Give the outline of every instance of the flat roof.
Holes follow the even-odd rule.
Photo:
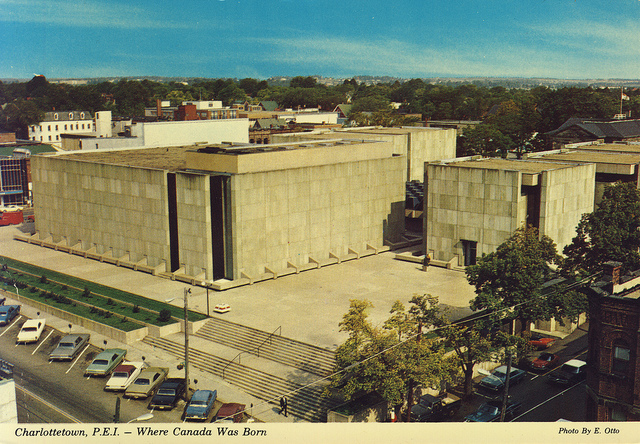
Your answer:
[[[640,150],[637,154],[626,152],[602,152],[587,150],[573,150],[565,152],[545,154],[542,151],[540,157],[534,157],[537,159],[543,158],[544,159],[576,162],[620,164],[633,165],[640,163]]]
[[[618,143],[616,144],[598,144],[580,145],[576,146],[572,145],[567,146],[566,148],[584,151],[594,151],[626,153],[635,153],[640,154],[640,144],[627,144]]]
[[[572,168],[576,166],[575,164],[559,162],[553,162],[536,159],[524,159],[520,160],[514,159],[492,158],[471,159],[467,158],[459,160],[452,160],[446,163],[434,162],[430,164],[441,164],[459,167],[483,169],[508,170],[517,171],[524,173],[534,174],[546,171],[568,168]]]
[[[60,157],[66,160],[73,160],[86,162],[107,164],[175,171],[181,170],[185,168],[185,162],[186,152],[195,148],[192,144],[191,146],[148,148],[108,150],[84,151],[78,151],[59,153],[53,157]]]

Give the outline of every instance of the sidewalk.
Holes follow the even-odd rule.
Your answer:
[[[469,302],[475,295],[464,274],[456,271],[433,267],[424,273],[420,264],[395,260],[395,254],[390,252],[364,258],[221,292],[212,291],[148,274],[13,240],[13,233],[22,233],[26,225],[0,227],[0,254],[22,261],[182,307],[182,298],[185,287],[192,289],[188,302],[189,309],[207,313],[207,303],[210,308],[219,303],[229,303],[233,309],[224,315],[224,319],[268,332],[279,331],[284,336],[334,351],[348,336],[337,326],[349,307],[350,299],[367,299],[375,305],[369,311],[372,324],[379,325],[389,317],[389,311],[394,301],[399,300],[408,306],[408,301],[415,294],[430,294],[439,297],[440,303],[446,305],[459,316],[471,313]],[[254,406],[253,412],[258,420],[268,422],[290,422],[303,421],[290,416],[286,418],[278,413],[277,400],[272,405],[253,397],[213,376],[194,369],[190,373],[201,388],[217,388],[220,400],[227,402],[239,402]],[[139,360],[143,355],[149,363],[166,362],[174,369],[177,364],[174,359],[140,342],[133,347],[129,346],[128,358]],[[91,342],[98,346],[123,346],[110,339],[91,333]],[[68,322],[51,318],[46,323],[64,332],[68,332]],[[293,368],[283,375],[274,362],[275,375],[290,379]],[[22,312],[29,317],[36,315],[26,308]]]

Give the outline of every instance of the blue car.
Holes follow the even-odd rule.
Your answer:
[[[491,400],[481,405],[476,412],[470,414],[465,417],[465,422],[490,422],[499,421],[501,414],[502,404],[502,400]],[[511,420],[516,416],[520,409],[522,403],[516,402],[508,401],[505,407],[505,420]]]
[[[217,395],[217,390],[198,390],[195,391],[185,409],[183,415],[183,419],[188,420],[193,420],[206,421],[208,418],[214,406]]]
[[[0,308],[0,325],[6,325],[14,319],[20,312],[20,305],[2,305]]]

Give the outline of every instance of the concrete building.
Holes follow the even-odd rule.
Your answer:
[[[619,181],[624,183],[633,182],[640,189],[640,144],[588,144],[567,145],[564,149],[527,154],[527,159],[540,159],[548,161],[556,161],[578,163],[592,163],[596,165],[595,188],[595,205],[601,201],[605,186],[613,184]]]
[[[575,229],[583,213],[592,212],[594,207],[595,165],[541,160],[512,160],[493,158],[469,157],[425,164],[425,251],[431,256],[432,262],[456,266],[472,265],[483,254],[491,253],[517,229],[525,224],[534,226],[555,241],[560,252],[575,237]]]
[[[430,161],[454,158],[456,154],[456,129],[450,129],[415,127],[404,127],[402,128],[364,128],[324,131],[317,131],[306,133],[272,135],[273,143],[311,140],[328,138],[335,139],[348,139],[373,141],[377,140],[391,143],[395,153],[404,157],[406,161],[406,181],[424,181],[424,163]]]
[[[620,276],[620,262],[610,262],[604,265],[604,272],[600,279],[586,290],[589,300],[590,321],[589,325],[587,367],[587,421],[640,421],[640,280],[639,273],[635,272],[628,276]]]
[[[28,134],[29,140],[34,141],[49,143],[60,148],[61,134],[86,134],[91,135],[95,130],[95,126],[93,120],[93,116],[87,111],[56,111],[52,112],[46,112],[44,120],[37,124],[28,126]]]
[[[397,242],[403,231],[406,160],[390,142],[331,139],[289,144],[259,145],[214,145],[200,148],[188,147],[156,148],[110,152],[67,153],[33,158],[34,200],[37,233],[32,240],[60,249],[154,273],[195,282],[215,280],[214,288],[222,288],[291,273],[376,253],[385,248],[385,242]]]

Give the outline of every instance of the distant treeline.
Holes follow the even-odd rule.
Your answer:
[[[282,108],[319,108],[332,111],[340,103],[351,103],[351,118],[357,124],[400,125],[407,121],[393,116],[411,114],[422,120],[483,120],[483,125],[459,144],[459,154],[485,153],[499,154],[511,149],[540,149],[532,136],[557,128],[570,117],[609,119],[620,112],[621,92],[620,88],[565,87],[557,89],[541,86],[529,89],[479,86],[473,83],[457,85],[428,83],[420,79],[368,85],[351,78],[336,86],[320,85],[314,77],[292,77],[287,87],[252,78],[234,79],[199,80],[191,83],[170,81],[133,80],[107,81],[79,86],[48,82],[44,76],[37,76],[27,82],[0,83],[0,103],[3,107],[0,117],[0,123],[4,130],[23,133],[27,125],[37,122],[43,112],[55,110],[81,110],[90,111],[111,110],[115,116],[130,117],[144,115],[144,108],[154,106],[157,99],[170,100],[174,106],[185,100],[220,100],[226,107],[239,100],[252,102],[275,101]],[[631,111],[631,116],[640,116],[640,90],[624,90],[629,100],[623,101],[623,112]],[[396,110],[392,103],[397,103],[401,106]]]

